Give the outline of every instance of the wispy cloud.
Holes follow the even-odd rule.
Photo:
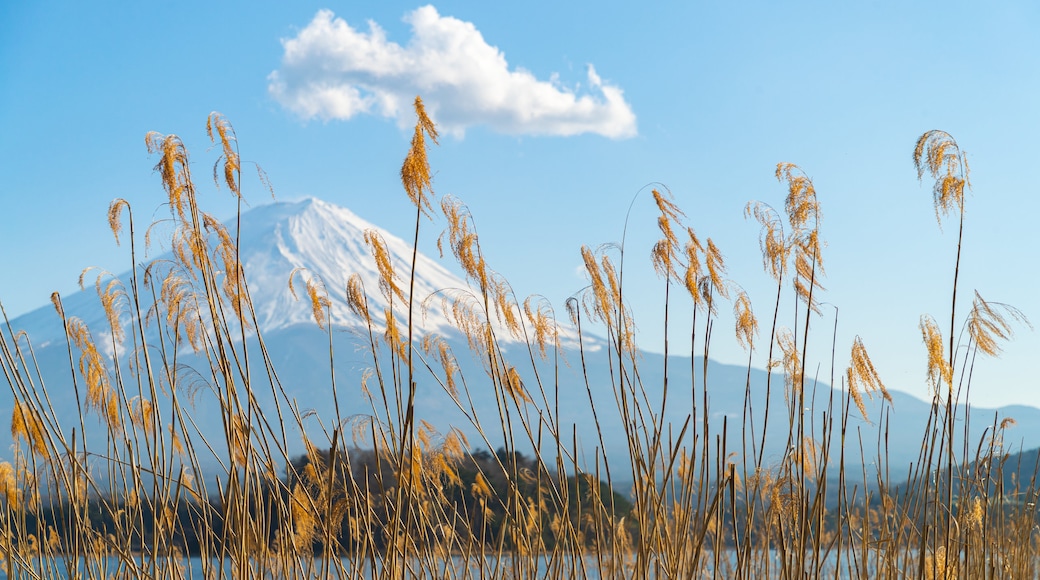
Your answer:
[[[376,114],[395,119],[403,126],[413,122],[412,100],[419,94],[441,129],[461,136],[469,126],[486,125],[502,133],[517,135],[571,135],[593,133],[616,139],[636,135],[636,118],[621,89],[601,79],[591,65],[587,66],[588,88],[583,93],[563,86],[554,77],[544,82],[522,68],[510,68],[502,51],[487,43],[474,24],[439,14],[435,7],[427,5],[408,13],[404,19],[412,28],[413,36],[405,46],[387,40],[385,31],[376,23],[369,20],[367,32],[357,30],[328,10],[321,10],[296,37],[283,40],[284,53],[280,69],[269,75],[269,92],[279,103],[306,119],[349,119],[360,114]]]

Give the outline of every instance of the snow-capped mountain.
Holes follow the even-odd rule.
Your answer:
[[[348,209],[314,198],[307,198],[301,201],[272,203],[253,209],[241,215],[241,257],[260,331],[265,334],[301,324],[315,325],[310,304],[303,289],[305,278],[321,279],[332,305],[330,312],[333,326],[342,328],[357,327],[361,321],[345,307],[347,279],[357,273],[363,281],[374,324],[381,321],[381,313],[391,304],[379,289],[380,274],[364,236],[365,231],[376,232],[385,242],[398,282],[406,288],[411,267],[412,250],[410,245],[387,231],[362,219]],[[439,297],[449,291],[469,289],[469,285],[438,262],[420,253],[416,256],[415,307],[415,325],[420,333],[452,334],[454,326]],[[62,325],[52,306],[46,305],[14,320],[15,327],[28,333],[36,345],[44,346],[54,341],[65,342]],[[62,297],[67,315],[79,317],[95,332],[103,332],[107,322],[99,301],[88,276],[86,290]],[[303,276],[295,279],[295,296],[289,287],[290,274],[297,268],[304,269]],[[399,302],[393,306],[397,312],[407,311],[407,305]],[[128,284],[130,273],[124,273],[118,278]],[[511,337],[503,333],[499,340],[510,341]]]
[[[354,274],[361,278],[376,335],[383,334],[384,312],[392,306],[380,286],[381,275],[364,234],[376,233],[385,245],[399,285],[407,292],[413,256],[411,245],[342,207],[309,197],[301,201],[272,203],[241,214],[239,250],[258,329],[246,332],[252,349],[257,330],[263,337],[277,374],[300,411],[333,409],[328,335],[314,321],[311,302],[304,288],[306,279],[319,279],[329,299],[335,357],[336,392],[346,415],[371,413],[372,408],[361,386],[361,378],[374,364],[363,320],[347,307],[347,281]],[[487,381],[482,359],[471,355],[464,335],[455,328],[449,305],[441,299],[473,291],[467,282],[421,252],[415,256],[416,266],[414,318],[417,338],[433,334],[449,342],[467,379],[478,385],[482,374]],[[69,355],[62,321],[50,303],[11,321],[15,333],[24,331],[35,347],[48,393],[64,394],[71,390]],[[471,424],[474,410],[497,415],[494,389],[476,389],[471,408],[463,411],[426,369],[418,380],[416,404],[422,418],[430,418],[442,432],[458,426],[470,435],[477,435]],[[85,290],[62,297],[65,315],[82,320],[91,331],[98,350],[110,358],[115,350],[125,350],[126,344],[113,348],[109,323],[90,277]],[[61,424],[78,425],[74,398],[52,395]],[[518,351],[520,360],[530,359],[525,343],[504,331],[495,333],[501,349]],[[198,367],[206,377],[210,365],[182,342],[180,364]],[[396,297],[393,307],[400,328],[406,325],[408,305]],[[11,390],[0,390],[0,418],[10,417]],[[152,288],[140,291],[147,311],[152,291],[159,293],[161,275],[152,275]],[[571,412],[586,398],[583,390],[571,389]],[[576,345],[576,334],[561,327],[561,343]],[[172,254],[149,256],[149,263],[173,263]],[[154,319],[149,321],[145,330],[154,349],[156,326]],[[117,279],[129,289],[132,275],[129,271],[104,280]],[[132,316],[125,307],[121,322],[129,333]],[[585,345],[596,351],[602,342],[587,336]],[[219,415],[198,424],[220,427]],[[6,447],[7,429],[0,429],[0,448]],[[295,270],[303,270],[294,280],[295,296],[288,283]],[[228,220],[227,225],[234,238],[235,220]],[[270,389],[257,389],[261,397],[270,396]],[[267,377],[264,369],[256,369],[255,377]],[[138,279],[143,280],[144,264],[140,265]],[[203,404],[199,412],[213,412]],[[253,364],[263,359],[254,355]]]
[[[412,261],[411,245],[341,207],[315,199],[260,206],[241,215],[240,253],[259,329],[286,395],[303,414],[313,409],[315,419],[328,427],[336,399],[344,417],[370,415],[377,408],[361,383],[375,363],[359,318],[347,309],[346,282],[353,273],[362,278],[374,324],[381,324],[383,310],[391,306],[379,288],[380,275],[363,232],[377,232],[384,241],[397,276],[406,289]],[[568,449],[576,437],[582,462],[588,466],[601,446],[614,465],[627,465],[630,458],[624,427],[615,400],[616,368],[601,340],[584,336],[585,357],[578,357],[576,335],[564,329],[563,354],[570,364],[553,367],[553,359],[541,361],[529,353],[525,342],[497,333],[505,357],[514,365],[539,406],[526,418],[532,431],[556,429]],[[497,446],[503,441],[500,400],[486,373],[487,358],[473,354],[439,297],[470,286],[435,260],[420,254],[416,258],[415,297],[426,305],[415,317],[417,334],[443,336],[455,353],[467,393],[456,399],[447,394],[441,380],[423,368],[416,378],[416,415],[443,432],[454,426],[468,436],[472,447]],[[767,396],[766,372],[673,356],[668,365],[668,403],[664,420],[680,426],[691,412],[707,413],[715,436],[726,418],[729,422],[730,450],[738,450],[745,409],[744,393],[750,392],[757,426],[767,397],[774,410],[768,429],[766,458],[781,456],[787,441],[786,408],[782,377],[774,376]],[[51,304],[10,321],[14,333],[24,330],[30,338],[59,423],[70,428],[79,424],[75,398],[68,396],[71,386],[69,354],[61,321]],[[997,412],[973,408],[970,439],[975,442],[996,417],[1012,416],[1019,421],[1005,439],[1023,450],[1040,443],[1040,410],[1020,407]],[[896,399],[890,421],[884,425],[890,441],[921,441],[930,404],[893,391]],[[290,274],[299,267],[322,282],[331,302],[334,360],[330,365],[329,335],[316,325],[302,280],[296,279],[298,299],[289,291]],[[62,298],[66,315],[81,318],[91,329],[100,349],[106,348],[108,322],[94,287]],[[645,398],[658,409],[663,391],[665,360],[659,355],[643,352],[639,372]],[[195,409],[197,423],[209,440],[222,441],[219,405],[210,404],[212,393],[203,393]],[[868,448],[879,439],[880,400],[866,402],[873,424],[852,417],[853,426]],[[896,445],[886,451],[893,470],[900,470],[916,459],[917,448]],[[0,379],[0,426],[11,416],[12,396],[5,379]],[[261,405],[273,406],[276,398],[270,385],[253,386]],[[208,362],[186,352],[178,363],[209,372]],[[827,385],[816,386],[816,405],[825,405],[832,393]],[[9,445],[9,430],[0,427],[0,451]],[[253,378],[267,380],[266,370],[257,367]],[[595,401],[597,425],[591,419],[590,397]],[[538,410],[560,414],[550,422]],[[702,395],[707,370],[708,408]],[[407,304],[393,304],[399,315],[407,311]],[[129,285],[130,272],[118,277]],[[303,445],[291,445],[290,452],[299,452]],[[3,329],[7,341],[14,335]]]
[[[322,280],[332,303],[331,317],[333,326],[349,327],[359,325],[358,318],[345,308],[347,279],[354,274],[360,275],[366,289],[371,311],[380,314],[391,304],[379,290],[380,275],[370,249],[364,240],[364,231],[377,232],[384,240],[399,282],[406,286],[411,267],[412,249],[403,240],[362,219],[347,209],[313,198],[297,202],[269,204],[243,214],[241,229],[242,233],[243,263],[261,331],[266,333],[303,323],[314,324],[309,304],[296,299],[288,289],[288,278],[293,269],[301,267]],[[436,295],[444,290],[469,288],[466,282],[450,272],[439,263],[420,253],[416,258],[416,297],[421,301],[426,300],[425,316],[419,316],[420,304],[416,303],[417,326],[424,332],[449,333],[453,327]],[[402,303],[395,306],[400,312]]]

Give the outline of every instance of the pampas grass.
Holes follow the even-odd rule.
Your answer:
[[[201,208],[188,152],[176,135],[147,134],[170,211],[172,259],[133,269],[128,287],[103,273],[95,283],[109,327],[89,328],[52,297],[67,337],[68,372],[79,415],[78,425],[59,425],[51,392],[40,376],[31,339],[8,327],[0,336],[0,367],[15,399],[9,425],[15,442],[13,460],[0,464],[0,552],[8,577],[319,577],[576,578],[583,577],[870,578],[1004,578],[1037,576],[1035,505],[1010,498],[1036,498],[1035,474],[1022,474],[1013,490],[1005,488],[1002,436],[1009,422],[994,423],[985,440],[970,443],[957,433],[957,403],[971,386],[971,363],[977,355],[995,355],[1025,318],[1019,310],[977,297],[966,321],[966,342],[957,344],[956,298],[962,237],[958,237],[948,336],[929,314],[920,320],[934,402],[927,425],[921,425],[920,455],[905,485],[888,477],[887,405],[879,417],[883,436],[873,445],[854,436],[848,422],[855,412],[868,419],[863,397],[892,401],[859,336],[838,395],[822,402],[807,396],[805,357],[810,340],[839,348],[826,328],[816,328],[824,272],[821,203],[811,179],[796,164],[778,163],[775,176],[788,192],[781,212],[757,201],[746,212],[761,224],[762,266],[778,287],[771,318],[758,318],[746,293],[727,276],[722,250],[708,237],[702,242],[667,189],[653,190],[661,236],[650,257],[662,283],[666,330],[674,286],[696,307],[688,331],[706,361],[686,385],[669,379],[667,341],[663,385],[644,385],[624,286],[624,254],[580,248],[590,285],[565,305],[580,342],[592,324],[608,337],[611,385],[592,385],[584,349],[571,353],[572,364],[583,371],[590,404],[597,388],[612,388],[616,407],[592,406],[599,447],[582,449],[559,413],[560,324],[544,298],[517,299],[505,278],[490,267],[465,204],[449,196],[436,203],[426,149],[438,134],[417,97],[415,132],[401,171],[402,186],[416,208],[411,269],[397,271],[379,234],[364,236],[380,278],[379,289],[366,289],[358,276],[349,277],[347,304],[333,304],[322,280],[296,269],[286,282],[294,295],[310,304],[316,325],[327,334],[332,391],[336,383],[330,309],[346,307],[365,329],[371,370],[362,380],[372,406],[364,415],[343,416],[337,398],[333,416],[317,436],[283,386],[256,321],[235,235]],[[439,297],[487,374],[464,376],[450,345],[438,336],[418,336],[415,322],[424,300],[415,294],[418,237],[437,207],[449,226],[441,237],[472,287]],[[731,296],[737,340],[749,351],[743,420],[707,421],[711,334]],[[917,141],[912,160],[920,178],[931,176],[937,218],[956,212],[963,233],[967,160],[951,136],[933,130]],[[494,394],[498,416],[469,416],[482,441],[468,441],[460,429],[439,433],[415,405],[416,384],[434,380],[463,411],[474,389]],[[238,141],[228,120],[216,113],[207,118],[207,133],[220,150],[213,183],[242,199]],[[192,399],[199,380],[214,387],[224,437],[208,440],[196,423]],[[624,466],[607,461],[600,424],[607,413],[621,416],[630,461]],[[784,389],[785,409],[750,398],[754,353],[764,353],[768,390]],[[129,225],[130,262],[137,265],[133,214],[126,200],[114,201],[107,216],[116,241]],[[779,422],[786,428],[786,451],[777,463],[764,462],[767,426]],[[681,423],[665,421],[669,391],[688,389],[694,402]],[[505,336],[526,342],[526,354],[513,361],[501,346]],[[790,284],[797,298],[792,317],[781,316],[781,295]],[[391,305],[381,313],[369,307],[366,291],[381,291]],[[202,478],[201,458],[221,457],[222,472]],[[304,457],[290,457],[291,432],[303,433]],[[186,370],[179,357],[189,349],[206,364]],[[499,434],[506,443],[496,454],[478,450]],[[611,488],[621,479],[634,482],[628,499]],[[103,332],[117,354],[105,357],[96,342]],[[248,332],[255,332],[256,349],[245,347]],[[518,449],[543,450],[527,458]]]

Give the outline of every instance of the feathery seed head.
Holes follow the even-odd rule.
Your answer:
[[[532,401],[516,368],[512,366],[508,366],[506,370],[503,382],[506,389],[513,399],[518,402],[531,403]]]
[[[706,274],[701,276],[697,281],[698,294],[702,297],[699,305],[711,315],[714,316],[717,314],[717,309],[711,276]]]
[[[465,434],[460,431],[456,428],[452,428],[444,440],[441,450],[444,455],[451,461],[456,461],[462,459],[469,444]]]
[[[981,499],[975,496],[972,501],[971,508],[967,514],[967,527],[970,529],[979,529],[982,525],[984,517],[984,512]]]
[[[72,342],[81,352],[79,363],[79,369],[87,384],[87,405],[101,411],[105,415],[105,402],[110,392],[108,373],[103,358],[97,349],[85,324],[79,319],[71,316],[67,321],[67,331]]]
[[[371,323],[371,318],[368,307],[367,298],[364,289],[364,284],[359,274],[355,273],[350,276],[347,285],[347,306],[351,312],[360,317],[367,325]]]
[[[608,284],[612,303],[616,305],[621,305],[621,297],[619,277],[608,255],[603,255],[601,260],[602,272]]]
[[[108,427],[113,433],[121,432],[123,425],[122,417],[120,412],[121,406],[120,407],[121,400],[117,393],[110,389],[105,395],[101,410],[102,417]]]
[[[782,273],[782,263],[775,262],[782,257],[784,262],[790,251],[795,251],[795,263],[796,279],[794,283],[797,295],[814,311],[819,313],[819,308],[813,290],[824,288],[818,283],[824,272],[819,234],[819,227],[822,215],[812,180],[796,165],[789,163],[779,163],[776,170],[777,180],[788,182],[788,195],[785,201],[785,208],[791,227],[789,243],[781,244],[775,231],[767,235],[766,261],[771,264],[768,268],[775,277]],[[760,222],[771,222],[763,210],[756,208],[752,212]]]
[[[401,330],[397,323],[396,318],[391,308],[384,309],[385,327],[384,338],[388,346],[403,358],[407,357],[409,347]]]
[[[758,322],[752,310],[750,299],[745,291],[741,290],[738,294],[734,303],[734,315],[736,322],[735,329],[738,342],[745,349],[754,349],[754,341],[758,334]]]
[[[1002,303],[991,303],[984,300],[976,290],[974,303],[967,322],[970,337],[982,353],[991,356],[998,356],[1002,350],[1000,343],[1010,340],[1015,335],[1010,322],[1019,322],[1031,327],[1026,317],[1018,308]]]
[[[219,138],[223,153],[221,157],[224,161],[224,180],[228,187],[236,196],[241,197],[240,189],[236,177],[240,169],[240,161],[237,149],[237,137],[231,124],[221,113],[214,111],[208,115],[206,125],[207,136],[214,142]],[[219,158],[214,166],[214,181],[220,186],[217,177],[217,167],[220,162]],[[213,135],[216,130],[217,138]]]
[[[179,137],[175,135],[163,135],[154,131],[146,134],[145,141],[148,152],[152,154],[158,153],[162,156],[154,169],[160,173],[163,186],[168,196],[171,209],[181,220],[188,220],[185,204],[194,205],[194,192],[190,177],[188,155],[187,151]]]
[[[171,442],[173,450],[177,455],[183,458],[186,456],[186,451],[183,445],[183,442],[172,424],[168,427],[171,438]]]
[[[493,276],[489,273],[489,269],[480,249],[478,238],[472,222],[473,218],[467,207],[459,200],[452,196],[447,196],[441,200],[441,207],[448,223],[447,227],[438,238],[437,245],[443,256],[443,243],[446,237],[452,253],[463,270],[467,279],[473,282],[483,291],[489,290],[490,280]]]
[[[245,316],[244,307],[248,306],[249,298],[248,293],[244,291],[244,272],[240,262],[238,249],[235,242],[225,226],[218,220],[210,214],[203,212],[203,223],[206,231],[215,233],[218,238],[218,245],[214,252],[215,256],[221,261],[223,269],[223,277],[222,290],[225,297],[239,321],[244,324],[249,323]]]
[[[788,195],[785,201],[785,209],[792,227],[796,232],[806,229],[812,230],[817,228],[817,224],[819,220],[820,210],[812,180],[796,165],[792,163],[778,163],[775,174],[778,181],[787,182],[788,188]]]
[[[768,205],[761,202],[749,202],[745,208],[745,217],[752,217],[762,225],[759,239],[763,260],[763,267],[774,280],[780,281],[784,272],[790,250],[790,247],[785,239],[782,220],[775,210]]]
[[[330,319],[331,302],[329,298],[323,282],[313,276],[305,277],[305,287],[311,306],[313,318],[321,330],[325,330],[325,325]],[[305,268],[297,267],[291,273],[289,279],[289,288],[294,298],[298,298],[293,283],[293,279],[298,272],[301,276]]]
[[[928,353],[927,378],[932,387],[937,390],[939,385],[945,382],[952,393],[953,377],[953,369],[944,355],[944,345],[941,331],[935,320],[927,315],[921,315],[919,326]]]
[[[814,477],[818,471],[818,447],[815,440],[808,436],[804,436],[801,445],[796,454],[801,468],[807,476]]]
[[[660,212],[658,219],[658,226],[664,237],[656,243],[652,252],[652,262],[659,275],[668,278],[677,277],[673,263],[673,257],[680,252],[680,244],[673,228],[673,223],[681,227],[681,217],[685,217],[681,210],[673,203],[671,192],[666,190],[666,195],[655,189],[651,193]]]
[[[846,380],[851,398],[852,398],[864,420],[870,422],[862,395],[862,393],[859,389],[854,374],[854,368],[851,366],[846,369]]]
[[[797,395],[802,385],[802,375],[803,371],[797,344],[794,335],[790,329],[782,328],[777,331],[776,337],[777,345],[780,349],[782,354],[782,363],[785,373],[785,382],[788,389],[788,395],[791,396]]]
[[[492,497],[492,492],[490,486],[482,473],[478,472],[476,475],[475,480],[471,487],[471,492],[474,497],[488,499]]]
[[[499,322],[503,323],[507,331],[515,338],[519,338],[522,333],[521,322],[518,316],[518,306],[514,300],[511,288],[503,277],[493,273],[490,286],[495,307],[495,312]]]
[[[318,523],[315,513],[314,501],[303,484],[298,483],[292,488],[290,507],[294,528],[295,543],[302,552],[307,553],[311,551],[313,542],[318,533]]]
[[[404,294],[397,282],[390,257],[390,253],[385,241],[377,231],[369,229],[364,232],[364,240],[369,246],[376,263],[380,276],[379,287],[384,296],[392,303],[394,295],[404,301]]]
[[[313,317],[320,328],[325,329],[324,323],[329,316],[328,312],[331,306],[331,302],[324,290],[324,287],[319,285],[314,278],[309,278],[306,283],[306,288],[311,304]]]
[[[44,458],[49,458],[49,450],[45,436],[45,429],[42,420],[36,410],[27,403],[15,401],[13,410],[11,431],[13,440],[22,439],[28,443],[32,452]]]
[[[796,276],[793,281],[796,294],[802,302],[807,304],[818,315],[821,311],[816,290],[825,290],[820,281],[822,271],[819,267],[819,262],[812,259],[810,255],[802,251],[796,251],[794,263]]]
[[[565,301],[565,308],[568,314],[568,317],[572,325],[578,326],[580,322],[580,302],[576,296],[570,296]]]
[[[469,347],[476,353],[482,354],[486,352],[491,339],[491,328],[489,323],[484,317],[485,313],[482,301],[471,293],[462,290],[442,292],[442,306],[446,312],[450,313],[451,320],[455,326],[467,339]]]
[[[417,96],[414,102],[417,120],[410,148],[401,169],[401,180],[410,200],[428,217],[432,208],[428,195],[432,195],[432,181],[428,159],[425,139],[427,135],[436,145],[438,136],[435,126],[428,116],[421,98]]]
[[[108,212],[108,223],[118,245],[119,245],[119,234],[121,230],[122,224],[119,218],[120,213],[123,208],[126,208],[129,213],[130,209],[129,203],[122,198],[118,198],[111,202]]]
[[[948,215],[950,211],[956,208],[959,212],[963,212],[965,187],[970,188],[969,171],[966,155],[961,150],[952,136],[942,130],[931,130],[921,135],[916,143],[913,155],[913,161],[920,181],[926,172],[936,180],[933,186],[933,199],[937,220],[941,226],[942,217]]]
[[[438,336],[426,335],[423,339],[423,347],[426,352],[436,355],[441,364],[445,374],[445,378],[444,387],[453,399],[458,400],[458,393],[456,387],[455,375],[458,369],[457,363],[448,343],[442,338]]]
[[[117,278],[111,278],[103,289],[101,282],[108,272],[102,272],[96,277],[95,287],[111,330],[113,341],[120,343],[124,340],[125,333],[119,318],[119,308],[117,304],[121,298],[124,305],[128,306],[130,301],[122,282]]]
[[[199,352],[203,346],[202,341],[203,326],[196,294],[189,281],[179,276],[172,268],[164,278],[161,284],[160,301],[166,308],[166,322],[171,326],[178,344],[187,339],[194,352]]]
[[[550,344],[559,350],[561,346],[559,332],[551,305],[544,297],[540,297],[537,308],[531,304],[535,296],[529,296],[523,303],[524,312],[533,330],[535,342],[541,358],[545,359],[547,355],[546,347]]]
[[[674,276],[674,268],[672,262],[672,255],[671,248],[666,240],[659,240],[654,246],[651,252],[651,261],[656,273],[660,276],[667,278]]]
[[[248,423],[242,415],[237,412],[231,415],[228,425],[229,432],[228,435],[231,456],[234,463],[240,466],[245,466],[249,456],[250,448],[250,428]]]
[[[606,280],[606,285],[603,289],[604,293],[609,291],[609,300],[605,303],[596,296],[600,304],[599,308],[602,312],[602,317],[609,327],[619,324],[616,337],[622,349],[627,350],[635,345],[634,337],[635,327],[634,323],[622,300],[620,276],[608,255],[604,254],[600,261],[602,278]],[[619,316],[620,320],[613,319],[614,316]],[[611,308],[607,311],[608,304]]]
[[[7,461],[0,463],[0,493],[8,503],[17,505],[21,500],[21,494],[18,488],[14,467]]]
[[[146,433],[150,433],[154,430],[155,424],[154,409],[151,401],[141,397],[135,397],[131,402],[131,412],[130,414],[131,422],[136,428],[143,429]]]
[[[591,282],[592,299],[592,307],[590,311],[588,302],[586,302],[586,309],[591,317],[603,320],[609,327],[612,323],[611,313],[615,306],[613,295],[607,288],[599,265],[593,253],[588,247],[583,245],[581,249],[582,256]]]
[[[725,277],[726,269],[721,252],[710,237],[707,241],[707,249],[705,253],[706,260],[706,266],[713,290],[713,294],[717,294],[724,298],[728,298],[728,285]]]
[[[665,187],[665,194],[656,188],[652,190],[652,195],[662,217],[669,221],[677,221],[685,215],[677,205],[672,201],[674,197],[670,191]]]
[[[65,317],[61,300],[59,292],[52,292],[51,297],[51,301],[56,311],[60,318],[64,321]]]
[[[850,365],[846,372],[846,377],[850,394],[865,420],[869,421],[861,393],[865,393],[872,398],[873,391],[880,391],[884,399],[890,403],[892,399],[880,378],[866,350],[860,337],[856,336],[852,345]]]
[[[702,276],[702,268],[701,257],[704,253],[704,248],[693,229],[687,227],[688,240],[684,247],[686,259],[686,268],[683,281],[686,289],[693,301],[695,306],[699,306],[704,298],[700,291],[699,282]]]

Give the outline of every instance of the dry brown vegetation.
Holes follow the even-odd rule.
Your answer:
[[[699,238],[667,191],[653,191],[662,239],[653,248],[652,264],[663,279],[664,309],[679,291],[696,306],[688,328],[707,359],[712,329],[725,303],[731,303],[740,344],[765,355],[772,389],[783,389],[788,406],[776,409],[746,398],[744,423],[714,430],[707,420],[706,366],[689,385],[667,383],[655,399],[643,383],[618,257],[581,248],[591,285],[565,306],[579,334],[593,324],[608,337],[616,408],[595,408],[595,414],[620,413],[627,435],[630,465],[610,465],[599,448],[591,465],[578,465],[579,449],[553,402],[553,373],[537,373],[536,359],[560,364],[557,322],[537,298],[520,301],[484,258],[467,208],[450,197],[438,204],[449,227],[441,237],[474,291],[454,298],[449,310],[487,374],[461,377],[453,351],[437,337],[418,338],[414,267],[402,278],[377,234],[366,236],[391,309],[372,312],[359,277],[350,279],[347,305],[332,304],[319,281],[293,272],[291,289],[312,304],[315,322],[331,337],[330,309],[348,307],[367,329],[373,373],[366,382],[373,404],[366,419],[346,418],[337,399],[334,420],[313,440],[305,436],[306,458],[290,458],[288,432],[312,433],[270,361],[252,309],[234,233],[201,209],[186,150],[177,136],[150,134],[146,138],[170,205],[173,259],[133,270],[129,284],[99,275],[96,286],[109,318],[109,329],[88,328],[52,298],[66,330],[70,376],[80,416],[79,425],[59,425],[48,387],[41,382],[30,337],[0,332],[0,368],[13,393],[14,460],[0,464],[0,554],[9,577],[64,577],[75,567],[85,577],[220,577],[488,577],[963,578],[1037,577],[1038,572],[1034,473],[1021,476],[1017,489],[1004,488],[1003,422],[984,441],[966,442],[957,431],[957,402],[967,388],[975,355],[995,355],[1023,317],[1018,310],[976,297],[969,313],[956,312],[961,241],[959,237],[948,328],[926,314],[920,321],[934,400],[917,461],[907,482],[888,481],[885,438],[868,450],[848,432],[850,415],[864,413],[864,397],[890,397],[860,338],[854,340],[840,398],[807,407],[805,361],[809,341],[830,341],[828,329],[815,329],[824,269],[820,206],[812,180],[795,164],[779,163],[775,175],[788,191],[782,211],[761,203],[748,204],[747,215],[761,223],[763,266],[778,288],[770,319],[756,319],[748,296],[727,278],[721,251],[710,238]],[[500,429],[507,442],[499,454],[473,453],[459,430],[439,434],[414,408],[418,381],[435,380],[455,402],[477,389],[495,393],[500,416],[473,418],[477,428]],[[920,137],[912,156],[920,177],[932,179],[938,219],[953,215],[963,232],[967,163],[952,136],[935,130]],[[425,148],[438,134],[417,98],[415,133],[401,171],[403,187],[415,207],[415,245],[436,205]],[[216,113],[207,120],[207,131],[222,152],[213,177],[240,198],[242,170],[234,130]],[[214,387],[223,425],[223,440],[206,440],[194,423],[190,398],[198,375]],[[125,200],[114,201],[108,219],[117,240],[125,223],[131,261],[137,263],[133,214]],[[779,462],[764,462],[765,421],[787,424],[787,451]],[[667,392],[681,387],[695,393],[685,423],[666,422]],[[498,342],[504,332],[527,341],[527,360],[507,360]],[[211,452],[225,459],[218,478],[197,478],[200,457]],[[795,317],[781,321],[781,292],[789,284],[796,290]],[[104,447],[87,444],[88,416],[102,419]],[[630,504],[598,481],[633,480]],[[207,363],[186,374],[177,359],[188,348]],[[113,357],[103,356],[94,340],[103,329],[113,343]],[[532,448],[554,450],[529,459],[516,452]],[[966,343],[957,344],[959,323],[967,327]],[[580,349],[571,364],[585,368]],[[258,403],[261,390],[275,408]],[[198,570],[186,560],[190,545]]]

